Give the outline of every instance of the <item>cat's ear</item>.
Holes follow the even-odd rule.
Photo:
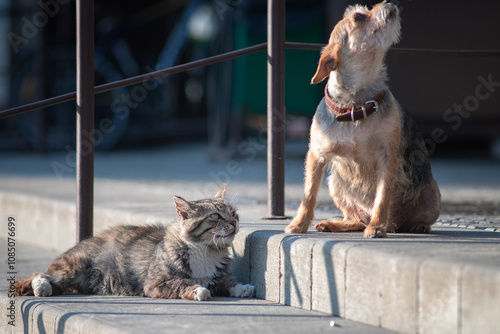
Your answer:
[[[181,197],[179,196],[174,196],[174,201],[178,215],[182,218],[185,219],[189,216],[189,214],[193,209],[190,203]]]
[[[221,188],[219,190],[215,196],[215,198],[224,199],[225,194],[226,190],[226,184],[223,184]]]

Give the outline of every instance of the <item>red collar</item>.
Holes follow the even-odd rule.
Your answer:
[[[363,120],[378,110],[379,105],[383,99],[385,95],[385,90],[381,91],[374,96],[372,100],[366,101],[365,103],[356,105],[340,105],[334,102],[331,98],[328,92],[328,84],[325,88],[325,101],[327,106],[337,114],[336,120],[340,122],[345,122]]]

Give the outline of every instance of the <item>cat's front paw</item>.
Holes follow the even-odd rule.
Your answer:
[[[211,294],[209,290],[203,287],[199,287],[195,289],[194,300],[197,301],[207,301],[211,300]]]
[[[249,284],[245,285],[241,284],[237,284],[237,285],[231,288],[230,289],[230,295],[231,297],[242,298],[250,298],[254,296],[255,290],[254,286]]]
[[[40,297],[52,296],[52,287],[49,280],[45,277],[42,276],[44,275],[38,275],[32,279],[31,285],[35,296]]]

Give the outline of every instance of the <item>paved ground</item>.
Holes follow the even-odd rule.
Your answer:
[[[98,152],[95,159],[95,173],[96,203],[102,200],[109,202],[113,201],[114,193],[106,191],[107,185],[120,183],[124,191],[132,197],[142,192],[158,194],[158,202],[169,201],[173,193],[188,198],[197,198],[213,194],[222,183],[228,183],[228,192],[238,203],[249,204],[265,204],[267,200],[267,173],[265,144],[250,139],[242,144],[240,157],[223,161],[208,161],[207,145],[198,143],[166,146],[157,148],[127,151]],[[433,173],[441,189],[443,204],[442,214],[438,222],[455,226],[487,228],[500,228],[500,163],[489,160],[481,160],[441,159],[437,158],[432,160]],[[63,200],[73,200],[74,196],[75,154],[71,151],[43,156],[35,156],[28,154],[0,154],[0,191],[44,195]],[[306,149],[305,143],[294,143],[287,146],[287,157],[285,171],[286,208],[294,213],[302,197],[303,175],[303,159]],[[341,214],[333,205],[325,183],[320,190],[318,201],[318,211],[330,216]],[[152,207],[155,203],[123,203],[123,193],[120,199],[122,203],[110,203],[110,207],[133,209],[136,205],[138,212],[145,207]]]
[[[190,321],[187,331],[206,325],[210,332],[217,323],[224,323],[223,328],[237,328],[244,332],[259,324],[258,330],[270,328],[279,332],[300,332],[304,329],[323,331],[330,329],[332,315],[404,333],[480,332],[494,334],[499,316],[500,287],[500,164],[485,160],[432,159],[433,171],[443,194],[443,212],[432,233],[425,235],[392,234],[385,240],[365,240],[360,233],[322,234],[311,231],[306,235],[286,235],[281,232],[289,221],[266,221],[259,218],[267,215],[266,202],[267,197],[265,147],[261,143],[248,141],[239,159],[220,161],[208,161],[204,144],[187,144],[132,151],[101,152],[96,155],[95,206],[95,232],[118,223],[144,224],[158,221],[171,222],[176,217],[172,199],[174,194],[190,199],[212,196],[223,182],[228,184],[228,194],[238,206],[242,227],[233,247],[235,258],[235,273],[240,281],[256,285],[257,297],[268,300],[242,301],[221,299],[209,305],[217,305],[212,309],[201,308],[199,322]],[[75,207],[74,156],[71,151],[41,156],[18,154],[0,154],[0,208],[5,220],[0,235],[6,237],[8,216],[16,217],[16,241],[19,245],[19,276],[43,269],[55,254],[73,246],[75,231]],[[198,312],[191,303],[111,298],[70,296],[52,300],[19,299],[19,314],[22,308],[29,331],[70,328],[75,332],[98,328],[104,333],[120,332],[125,329],[114,320],[124,319],[155,332],[157,327],[145,325],[150,317],[162,327],[177,326],[168,315],[192,314]],[[286,214],[293,216],[302,195],[304,144],[287,146],[286,177]],[[325,219],[340,214],[332,204],[325,184],[320,191],[316,219]],[[366,332],[379,329],[346,321],[337,331]],[[298,315],[299,310],[280,306],[276,302],[322,313],[301,310],[298,323],[289,319]],[[231,321],[236,314],[243,321],[236,324]],[[8,271],[4,269],[1,280],[5,284]],[[10,301],[3,297],[2,308]],[[337,325],[347,320],[336,320]]]

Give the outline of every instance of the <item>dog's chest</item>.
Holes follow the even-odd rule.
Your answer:
[[[330,160],[333,156],[346,158],[356,160],[358,159],[365,160],[364,158],[370,159],[381,150],[384,150],[388,139],[393,137],[395,125],[390,122],[386,122],[380,114],[375,114],[364,120],[356,122],[339,122],[335,120],[335,114],[327,108],[326,104],[322,101],[313,120],[311,128],[311,148],[316,152],[318,156],[323,156]]]
[[[313,124],[311,134],[311,147],[320,156],[324,155],[330,159],[334,157],[345,157],[354,158],[361,153],[373,151],[378,146],[377,139],[377,130],[373,125],[367,124],[355,124],[351,122],[347,123],[331,122],[330,124],[324,123]]]

